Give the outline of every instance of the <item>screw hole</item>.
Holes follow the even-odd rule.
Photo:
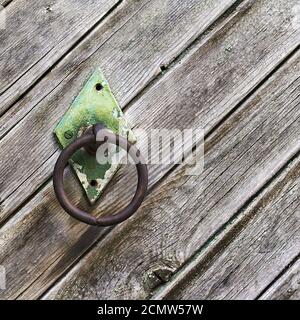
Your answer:
[[[73,135],[72,131],[68,130],[64,133],[64,137],[67,139],[71,139],[73,136]]]
[[[92,187],[96,187],[98,183],[97,182],[96,180],[92,180],[91,179],[90,184]]]
[[[97,83],[95,87],[95,88],[97,91],[101,91],[103,89],[103,85],[101,83]]]

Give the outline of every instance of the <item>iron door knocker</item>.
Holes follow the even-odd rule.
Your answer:
[[[82,222],[90,225],[101,226],[105,226],[114,225],[122,222],[132,216],[140,206],[146,194],[148,183],[148,172],[147,167],[139,149],[134,145],[135,139],[127,123],[121,110],[113,96],[107,83],[102,73],[98,69],[85,86],[57,127],[55,133],[60,143],[64,148],[59,157],[55,165],[53,176],[54,191],[59,202],[62,207],[68,214]],[[97,200],[108,181],[104,180],[106,176],[112,177],[117,168],[113,167],[108,168],[96,163],[96,150],[104,143],[109,143],[114,144],[127,152],[133,160],[136,166],[138,177],[137,188],[134,196],[129,205],[113,215],[97,218],[82,210],[71,203],[65,192],[63,184],[63,176],[64,170],[68,162],[72,165],[92,205]],[[102,138],[100,142],[97,138],[100,132]],[[81,128],[90,128],[85,131]]]

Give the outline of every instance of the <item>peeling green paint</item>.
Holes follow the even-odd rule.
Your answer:
[[[64,148],[80,136],[89,127],[100,122],[104,124],[107,128],[120,135],[127,138],[131,143],[135,143],[136,139],[125,118],[122,111],[112,93],[107,81],[99,68],[92,75],[85,85],[55,129],[55,134],[62,148]],[[76,174],[91,204],[95,203],[103,190],[117,170],[120,165],[100,164],[96,161],[96,157],[89,154],[83,149],[77,151],[72,157],[69,162]],[[118,149],[114,152],[119,152]]]

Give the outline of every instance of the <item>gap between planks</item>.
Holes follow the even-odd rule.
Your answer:
[[[105,299],[109,297],[116,298],[116,297],[129,298],[146,298],[143,294],[143,289],[141,289],[140,295],[134,295],[139,293],[132,292],[130,288],[125,289],[126,286],[130,287],[134,285],[134,279],[132,284],[130,278],[130,274],[129,267],[133,261],[128,253],[127,256],[124,251],[119,252],[120,240],[123,236],[123,241],[129,245],[131,251],[135,252],[137,250],[137,246],[131,242],[134,241],[137,245],[137,239],[133,240],[130,239],[130,232],[133,238],[136,231],[128,228],[133,228],[135,224],[137,228],[141,227],[141,219],[145,219],[144,225],[143,229],[149,222],[149,218],[144,214],[141,218],[135,217],[132,221],[127,223],[127,225],[121,226],[116,227],[104,240],[104,242],[100,242],[83,260],[81,260],[79,264],[74,267],[72,271],[63,278],[60,283],[45,296],[45,298],[85,298],[89,297],[91,298],[95,297],[96,291],[103,294],[96,298],[103,298]],[[123,270],[125,279],[121,279],[120,281],[123,285],[122,287],[125,295],[118,296],[117,293],[113,292],[107,287],[103,286],[96,280],[94,274],[88,273],[89,267],[88,269],[89,264],[95,273],[99,274],[101,271],[105,273],[100,278],[102,283],[106,281],[106,277],[112,279],[116,279],[115,268],[117,272],[117,261],[115,260],[120,260],[118,263],[122,266],[127,268],[129,270]],[[291,146],[294,144],[294,150],[289,157],[285,160],[284,159],[280,160],[278,164],[272,169],[270,174],[268,171],[272,168],[268,168],[264,169],[269,173],[265,178],[265,181],[260,182],[261,186],[253,190],[254,191],[258,192],[265,182],[268,182],[274,176],[271,173],[275,173],[282,168],[285,164],[296,152],[299,152],[299,145],[295,144],[297,136],[293,136],[296,123],[291,123],[292,127],[290,127],[288,123],[286,129],[289,130],[292,135]],[[159,203],[167,205],[167,202],[161,199],[154,200],[155,196],[153,195],[145,202],[144,210],[151,212],[154,219],[155,207],[154,209],[155,204]],[[110,265],[111,269],[107,270],[103,265],[108,258],[109,252],[107,251],[110,246],[113,246],[116,251],[116,258],[110,256]],[[147,257],[150,255],[149,248],[147,245],[149,239],[146,238],[143,243],[143,249],[146,252],[139,252],[143,257],[139,259],[151,259]],[[168,179],[168,183],[165,181],[164,185],[169,184],[171,188],[170,192],[176,190],[176,177],[173,176]],[[235,123],[234,118],[239,119],[245,111],[246,115],[244,115],[245,121],[247,118],[247,113],[244,106],[243,110],[239,110],[238,114],[233,116],[234,119],[231,119],[231,124]],[[274,81],[279,88],[280,86],[275,82],[283,77],[280,76],[285,73],[286,65],[283,70],[280,70],[280,74],[273,75],[271,85]],[[176,211],[176,214],[182,217],[184,214],[178,208],[171,211]],[[85,285],[85,281],[89,281],[89,283],[93,283],[95,279],[96,285],[90,285],[89,289]],[[164,189],[156,190],[156,196],[159,194],[164,194],[165,190]],[[137,272],[138,275],[141,274],[140,277],[144,274],[141,270],[135,271],[132,270],[132,274],[133,273]],[[219,133],[216,131],[214,139],[218,141],[218,137]],[[277,114],[281,114],[280,107],[274,116],[276,118]],[[251,100],[254,102],[257,98],[252,96]],[[166,201],[170,202],[170,200],[166,193]],[[273,127],[274,123],[270,123],[268,128]],[[208,231],[199,230],[200,236],[202,232],[204,233]],[[221,132],[228,126],[224,124]],[[175,225],[171,223],[172,230],[175,229]],[[260,91],[264,89],[266,91],[270,85],[270,83],[266,90],[265,85]],[[293,66],[292,62],[289,70],[293,70]],[[190,217],[191,221],[195,221],[194,217]],[[287,79],[282,79],[282,81],[284,84]],[[121,284],[117,284],[121,291]],[[126,272],[129,272],[128,278],[126,276]],[[257,146],[259,147],[259,141],[256,142]],[[264,103],[268,106],[268,100]],[[258,119],[254,119],[261,125]],[[277,150],[271,151],[276,154]],[[193,210],[191,206],[190,215]],[[128,290],[128,297],[126,294],[126,290]],[[273,98],[273,96],[270,92],[270,97]],[[193,202],[193,199],[189,199],[190,202]],[[165,229],[168,226],[164,223]],[[154,235],[154,237],[158,238],[157,234]],[[135,268],[142,268],[135,265]],[[270,130],[266,132],[270,135]],[[277,105],[280,106],[280,100]],[[283,123],[288,120],[282,120]],[[185,225],[183,220],[181,224]],[[207,223],[205,224],[208,226],[211,224]],[[168,274],[172,273],[170,269]],[[124,280],[127,284],[125,285],[123,282]],[[179,189],[183,188],[182,184]],[[244,203],[239,206],[243,207]],[[282,99],[286,99],[285,95]],[[180,177],[180,173],[178,173],[178,177]],[[164,231],[168,233],[168,229]],[[169,235],[173,231],[170,230]],[[151,269],[155,269],[153,265]],[[100,287],[96,287],[98,283]],[[82,266],[85,266],[84,271]],[[105,290],[109,291],[106,294]],[[148,267],[144,266],[143,269]],[[140,288],[140,284],[135,284],[138,285]],[[263,94],[262,97],[266,97]],[[276,124],[278,126],[282,124]],[[276,146],[276,139],[275,141],[274,141]],[[259,172],[258,175],[262,175]],[[232,194],[231,197],[235,197]],[[178,234],[182,234],[179,231]],[[174,188],[172,185],[175,184]],[[185,245],[188,246],[187,242]],[[169,212],[171,210],[166,210]],[[145,230],[143,232],[145,235]],[[223,210],[226,211],[226,208]],[[171,181],[174,180],[175,182]],[[249,109],[249,103],[248,106]],[[255,176],[254,179],[255,182]]]
[[[298,255],[287,267],[271,284],[271,285],[266,288],[257,298],[260,300],[299,300],[300,296],[300,255]]]
[[[20,97],[0,119],[0,140],[4,138],[6,134],[7,134],[16,127],[19,123],[24,118],[31,112],[60,86],[76,69],[80,69],[80,66],[96,52],[91,53],[88,57],[82,57],[82,59],[72,64],[73,52],[76,57],[76,50],[81,51],[81,46],[85,47],[89,41],[98,30],[98,28],[94,28],[89,34],[89,36],[85,36],[83,40],[75,46],[64,56],[51,66],[51,68],[40,78]],[[107,37],[101,43],[96,51],[108,41],[136,15],[146,4],[136,8],[130,17],[115,28],[108,28],[109,30]],[[113,14],[108,13],[106,19],[99,24],[99,29],[107,24],[109,25],[110,21],[116,19],[124,9],[122,6],[118,6],[116,9],[112,10]],[[28,106],[27,99],[28,99],[27,95],[32,94],[31,90],[35,90],[38,92],[33,92],[33,97],[29,98],[35,101]],[[57,82],[54,84],[48,80],[54,77]],[[45,81],[46,85],[43,89],[42,94],[40,88],[44,82],[43,81]],[[126,7],[126,11],[130,11],[130,7]],[[24,107],[24,101],[25,100],[26,104]],[[71,63],[73,68],[70,68]],[[57,71],[55,75],[53,73]]]
[[[13,1],[16,1],[14,0],[1,0],[0,3],[1,6],[5,8]]]
[[[26,67],[24,61],[20,62],[20,55],[25,53],[30,47],[26,42],[26,50],[22,50],[20,54],[17,50],[18,41],[23,41],[23,36],[26,41],[27,32],[35,32],[34,26],[42,17],[42,9],[44,8],[45,20],[49,19],[49,27],[47,23],[44,23],[49,31],[47,36],[51,39],[54,35],[51,35],[51,28],[55,27],[57,22],[46,17],[53,14],[52,10],[46,14],[47,6],[40,3],[35,7],[31,6],[31,10],[29,19],[30,23],[26,23],[26,28],[22,35],[17,38],[14,45],[14,50],[16,51],[15,64],[11,69],[16,69],[12,75],[10,81],[2,91],[0,97],[0,114],[2,115],[10,109],[15,103],[19,101],[46,75],[50,72],[52,68],[71,52],[75,48],[108,16],[123,3],[123,0],[114,0],[105,4],[98,2],[99,8],[97,16],[93,16],[97,10],[95,6],[92,14],[88,14],[90,21],[81,29],[71,28],[73,34],[68,33],[70,29],[66,31],[66,36],[60,35],[61,30],[53,32],[60,37],[52,47],[45,52],[45,48],[51,41],[41,46],[42,41],[40,40],[35,48],[32,44],[34,50],[40,50],[40,55],[35,51],[28,56],[25,62],[30,61],[30,65]],[[27,8],[22,1],[15,1],[7,8],[5,8],[7,17],[7,29],[12,20],[22,19],[22,22],[26,21],[26,12]],[[62,7],[54,5],[54,9],[55,14],[64,13],[68,12],[68,5],[66,1]],[[38,27],[37,34],[32,34],[32,39],[38,38],[38,34],[43,40],[43,27]],[[69,3],[73,13],[76,7],[70,3]],[[13,58],[14,53],[13,51],[6,63]],[[37,15],[36,19],[32,19],[32,12]],[[18,29],[21,29],[25,24],[20,23]],[[87,2],[87,9],[93,7]],[[80,25],[84,21],[83,16],[81,22],[76,25]],[[14,31],[11,36],[13,35],[17,36]],[[19,64],[19,69],[15,66]],[[88,10],[82,10],[83,13]],[[6,70],[3,74],[7,74]]]
[[[199,20],[201,20],[201,22],[200,26],[201,26],[200,30],[202,30],[206,28],[206,25],[209,25],[210,22],[214,21],[218,14],[219,13],[215,12],[214,13],[210,18],[212,19],[209,21],[203,21],[200,15]],[[184,43],[181,43],[178,49],[178,46],[176,46],[177,50],[183,47],[184,45]],[[199,28],[195,29],[194,28],[193,32],[199,33]],[[167,55],[166,59],[167,61],[172,59],[170,59]],[[185,34],[185,41],[190,39],[188,39],[186,37],[186,31]],[[193,24],[195,28],[196,24],[195,26],[195,20],[193,20]],[[203,11],[201,9],[200,7],[200,11]],[[178,37],[178,33],[177,31],[177,35]],[[158,63],[161,63],[161,59],[160,62]],[[9,221],[12,222],[13,224],[13,221]],[[179,22],[178,19],[177,22]],[[204,13],[205,15],[205,12]],[[157,24],[157,21],[156,22]],[[197,29],[197,32],[196,31]],[[156,49],[157,51],[157,48]],[[173,56],[173,53],[172,54]]]
[[[151,299],[155,300],[168,299],[177,299],[176,295],[176,291],[181,291],[183,286],[188,284],[188,282],[193,283],[191,279],[195,273],[199,274],[200,270],[205,273],[207,266],[212,266],[216,256],[221,255],[221,249],[223,253],[230,244],[240,233],[245,235],[247,232],[247,227],[251,226],[251,222],[257,218],[257,215],[263,214],[256,209],[257,203],[263,203],[263,199],[269,195],[271,195],[275,186],[287,176],[295,164],[299,166],[300,153],[298,152],[277,172],[274,175],[264,186],[249,199],[245,205],[212,235],[178,271],[169,281],[156,290]],[[279,275],[274,276],[274,280],[262,290],[252,297],[252,299],[258,299],[268,288],[273,286],[282,275],[287,271],[287,267],[294,263],[288,260]],[[196,299],[210,299],[209,297],[201,296]],[[195,299],[195,297],[187,296],[183,299]],[[196,281],[195,285],[200,286]],[[206,279],[211,279],[208,275]],[[296,260],[298,257],[291,260]]]
[[[24,181],[19,184],[18,185],[15,189],[10,191],[10,195],[8,196],[13,195],[23,182],[31,178],[30,177],[29,175]],[[11,204],[11,200],[8,198],[7,199],[7,195],[3,196],[2,194],[2,198],[3,198],[1,202],[4,203],[2,202],[6,199],[8,200],[5,202],[10,202]],[[49,178],[51,174],[50,171],[45,178],[45,180]],[[149,81],[157,75],[156,71],[153,76],[154,77],[149,77]],[[5,214],[4,219],[5,219],[11,214],[9,213],[10,214]],[[138,92],[143,89],[143,85],[142,88],[138,88],[137,92]],[[214,22],[215,18],[215,16],[210,23]],[[168,59],[165,63],[165,65],[168,65]],[[171,61],[170,62],[174,61],[174,58],[173,58],[169,60]],[[53,91],[53,95],[55,94],[55,90],[51,90]],[[43,101],[38,100],[38,103],[40,103]],[[206,24],[208,25],[208,22],[203,26],[206,27]],[[130,97],[129,100],[131,100],[134,98]],[[124,104],[127,105],[127,103],[125,100]],[[46,160],[43,161],[47,161],[49,158],[48,156]],[[134,97],[135,96],[135,92],[132,96]],[[22,110],[27,108],[22,107]],[[93,55],[96,53],[94,52],[91,54]],[[55,88],[59,87],[58,84]],[[131,17],[128,21],[133,17],[131,15]],[[60,81],[61,84],[64,81]],[[32,112],[35,110],[29,110]],[[3,129],[4,123],[1,124],[3,124],[2,127]],[[54,155],[54,160],[52,161],[55,161],[55,157]],[[11,188],[12,186],[13,185],[8,186]],[[19,201],[16,199],[15,197],[15,201]],[[227,7],[224,7],[224,11],[226,8]],[[41,168],[44,167],[42,164]],[[204,30],[206,29],[202,30],[200,31],[206,31]],[[17,196],[20,197],[20,194]],[[51,143],[52,144],[53,143],[52,140]],[[188,45],[189,43],[185,44]],[[138,12],[137,10],[136,14]],[[144,84],[147,85],[147,83]],[[17,128],[18,127],[14,128],[17,129]],[[55,142],[54,142],[55,144],[57,143]],[[45,168],[44,168],[44,169],[48,170]],[[228,9],[231,10],[233,9]],[[54,151],[53,154],[55,153]],[[37,171],[36,169],[35,172]]]
[[[27,110],[27,106],[22,105],[22,109],[17,103],[15,109],[8,113],[6,117],[0,118],[0,135],[1,139],[21,120],[49,94],[55,90],[67,77],[65,74],[69,75],[77,68],[79,69],[81,65],[87,60],[92,58],[103,45],[113,37],[116,32],[117,32],[145,7],[150,1],[139,2],[135,12],[133,9],[136,7],[131,3],[131,6],[123,7],[120,6],[114,13],[117,11],[124,11],[124,12],[132,10],[133,13],[126,21],[110,33],[108,33],[107,38],[100,43],[95,45],[96,49],[93,46],[87,50],[82,58],[78,59],[79,53],[66,57],[68,61],[58,61],[62,64],[67,64],[68,68],[63,69],[64,73],[64,77],[54,86],[48,89],[48,85],[43,88],[45,92],[39,99],[35,98],[37,102]],[[211,28],[221,20],[232,12],[243,0],[227,0],[223,4],[223,8],[220,5],[219,12],[215,12],[213,16],[205,23],[199,29],[200,37],[207,32],[207,28]],[[199,35],[196,31],[196,33],[183,41],[186,42],[182,48],[176,48],[175,52],[165,61],[162,61],[159,67],[159,72],[156,71],[152,79],[164,73],[164,69],[174,61],[180,53],[181,49],[183,54],[190,47],[192,47],[194,41],[194,37],[198,37]],[[84,41],[79,47],[77,51],[79,51],[87,46],[87,42],[93,42],[97,41],[93,37],[98,39],[101,34],[101,41],[103,36],[102,31],[106,28],[101,28],[105,22],[104,20],[99,27],[94,29],[89,38]],[[122,20],[119,13],[117,12],[116,17],[109,17],[112,21],[117,20]],[[52,80],[61,77],[62,70],[56,74],[51,76]],[[72,59],[79,60],[71,65],[75,68],[70,68],[69,64],[71,64]],[[53,72],[53,68],[60,64],[56,62],[49,71]],[[130,98],[130,99],[134,99],[138,92]],[[107,21],[107,25],[111,25],[111,21]],[[13,115],[13,124],[10,119]],[[151,79],[147,81],[151,83]],[[26,96],[24,98],[26,102]]]

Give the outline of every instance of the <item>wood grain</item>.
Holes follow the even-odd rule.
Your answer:
[[[207,139],[205,146],[205,171],[198,176],[186,175],[187,166],[181,166],[168,176],[162,184],[147,198],[138,214],[128,221],[115,228],[80,261],[45,297],[53,299],[91,299],[132,298],[137,299],[149,297],[161,282],[165,282],[215,234],[217,230],[230,220],[256,192],[300,149],[299,136],[299,88],[300,54],[298,54],[281,69],[271,77],[267,83]],[[297,231],[296,216],[292,220],[295,226],[292,236],[296,240]],[[291,256],[295,253],[295,249],[287,252]],[[294,187],[292,194],[299,195]],[[272,226],[273,220],[267,226]],[[270,250],[272,244],[265,250]]]
[[[84,81],[93,68],[100,66],[111,79],[110,83],[116,83],[115,92],[125,98],[131,100],[136,93],[147,83],[161,72],[161,67],[166,66],[200,34],[237,1],[233,0],[225,0],[220,4],[217,0],[212,1],[204,0],[199,6],[199,0],[189,0],[184,6],[177,2],[162,5],[161,1],[142,0],[142,1],[129,0],[121,3],[83,42],[55,67],[51,68],[51,72],[23,99],[0,119],[0,138],[4,135],[35,107],[39,107],[40,102],[50,93],[56,89],[74,71],[79,81]],[[79,88],[77,86],[68,96],[71,100],[78,92]],[[123,77],[129,73],[133,79]],[[0,105],[4,106],[5,102],[0,100]],[[71,90],[74,85],[67,83]],[[138,71],[138,77],[133,75]],[[173,19],[177,21],[173,26]],[[149,42],[148,38],[154,40]],[[70,104],[68,100],[66,107]]]
[[[180,299],[230,299],[255,299],[260,293],[299,253],[300,235],[299,237],[300,205],[299,191],[300,181],[300,159],[298,156],[275,181],[244,210],[236,220],[231,222],[221,235],[214,239],[208,248],[203,250],[185,270],[155,298]]]
[[[100,65],[108,78],[115,94],[123,107],[150,81],[161,72],[160,66],[168,64],[177,55],[198,35],[206,29],[233,1],[225,1],[222,6],[217,5],[217,1],[205,1],[199,6],[198,0],[191,1],[182,8],[182,1],[175,1],[161,9],[161,2],[158,0],[150,3],[140,1],[119,12],[106,24],[96,32],[94,36],[85,43],[64,63],[52,71],[48,78],[41,82],[34,92],[29,97],[25,97],[16,108],[0,119],[0,132],[7,135],[0,141],[1,149],[0,153],[1,169],[8,174],[1,177],[0,186],[2,203],[6,198],[7,202],[2,204],[3,209],[0,217],[7,217],[6,203],[9,211],[13,209],[9,206],[12,202],[7,199],[18,187],[18,193],[22,195],[14,204],[15,208],[31,194],[22,184],[39,170],[42,174],[36,173],[41,182],[31,186],[39,186],[47,180],[52,172],[52,167],[41,171],[41,165],[54,154],[58,147],[51,133],[56,124],[62,116],[92,70]],[[121,25],[117,22],[118,29],[109,27],[117,21],[123,21]],[[103,35],[109,36],[106,42],[99,42]],[[18,140],[18,146],[10,144],[12,139]],[[43,96],[48,89],[52,93],[47,96]],[[172,22],[175,17],[177,22],[175,28]],[[30,158],[29,162],[21,161]],[[112,37],[111,29],[115,30]],[[30,142],[31,148],[26,147]],[[6,131],[13,127],[12,131]],[[142,26],[137,29],[136,25]],[[18,123],[19,118],[23,119]],[[147,41],[151,38],[152,42]]]
[[[14,0],[1,0],[0,2],[0,6],[1,4],[4,8],[5,7]]]
[[[182,2],[173,0],[172,5],[161,8],[158,0],[142,6],[136,11],[136,15],[129,15],[127,23],[106,42],[99,51],[92,54],[90,60],[81,63],[76,70],[55,89],[52,94],[39,104],[1,140],[2,146],[9,144],[7,159],[1,158],[1,168],[8,163],[11,167],[10,172],[17,177],[16,170],[23,176],[25,170],[30,170],[23,177],[19,176],[18,181],[11,179],[13,186],[6,181],[6,177],[1,177],[1,195],[4,199],[6,195],[15,202],[2,202],[1,218],[5,219],[20,202],[18,195],[24,199],[30,195],[27,190],[33,191],[32,182],[37,188],[49,177],[53,167],[48,168],[54,159],[57,148],[56,143],[49,134],[58,120],[66,109],[71,99],[93,67],[98,64],[100,56],[106,67],[104,71],[109,71],[111,81],[122,103],[133,98],[137,92],[160,72],[160,64],[174,60],[174,55],[178,54],[198,35],[224,11],[230,2],[224,2],[225,6],[211,9],[211,5],[218,2],[202,2],[203,6],[196,1],[190,1],[188,6],[181,7]],[[31,283],[39,279],[40,288],[34,291],[35,298],[48,286],[96,240],[100,238],[104,231],[100,229],[89,229],[85,226],[69,218],[56,203],[51,184],[50,183],[2,227],[3,237],[1,243],[1,261],[12,270],[9,279],[11,290],[4,293],[5,297],[14,298],[21,294]],[[14,252],[24,251],[19,257],[19,262],[8,261],[5,253],[8,243],[14,239],[16,246]],[[34,237],[39,244],[39,249],[30,257],[31,261],[25,264],[21,261],[28,255],[32,248],[30,244]],[[82,191],[73,194],[74,201],[82,202]],[[20,187],[17,191],[17,196],[11,198],[12,193],[8,192],[7,187],[12,189]],[[77,62],[86,57],[86,53],[82,47]],[[67,183],[69,191],[74,184],[73,179],[69,178]],[[19,147],[11,145],[11,137],[18,141]],[[71,252],[63,260],[59,260],[70,248]],[[85,234],[82,242],[77,240],[79,236]],[[177,24],[175,29],[172,22],[176,17]],[[8,236],[8,231],[14,224],[13,230]],[[124,59],[120,52],[131,59]],[[51,203],[40,206],[43,201]],[[68,65],[64,65],[60,70],[66,69]],[[30,162],[23,162],[30,156]],[[43,274],[49,269],[49,275]],[[55,81],[51,76],[48,81]],[[29,126],[34,132],[28,130]],[[137,66],[136,61],[141,61]],[[151,36],[152,42],[148,41]],[[121,71],[116,74],[115,70]],[[26,234],[22,233],[21,228]]]
[[[97,1],[91,0],[84,1],[72,0],[53,0],[50,4],[44,1],[36,0],[31,0],[29,5],[27,0],[12,1],[5,9],[6,17],[6,28],[0,32],[0,42],[1,44],[0,55],[1,62],[0,67],[0,115],[4,112],[44,73],[76,44],[87,32],[90,29],[102,19],[105,14],[121,1],[115,0],[101,0]]]
[[[262,300],[300,300],[300,263],[299,258],[293,265],[289,267],[283,275],[259,298]],[[297,222],[299,225],[299,217]]]
[[[239,101],[257,85],[261,79],[280,62],[284,55],[289,53],[296,44],[292,32],[283,37],[283,31],[289,30],[285,24],[289,22],[288,18],[282,20],[281,16],[273,20],[279,24],[266,29],[269,25],[264,16],[275,3],[265,4],[263,8],[259,5],[247,7],[234,13],[223,26],[198,45],[190,54],[129,108],[127,115],[134,125],[148,130],[156,126],[175,128],[179,125],[197,128],[203,126],[207,131],[235,106]],[[12,273],[8,280],[11,289],[3,294],[7,297],[15,297],[25,292],[20,296],[33,298],[40,294],[54,281],[98,239],[102,237],[104,231],[87,227],[69,218],[59,207],[54,196],[51,185],[47,185],[2,228],[3,241],[1,247],[3,254],[1,264],[10,266]],[[127,181],[127,184],[115,185],[115,191],[108,195],[97,209],[107,208],[110,199],[119,194],[112,209],[122,206],[129,196],[124,189],[132,183],[132,178],[127,180],[124,176],[119,182]],[[277,156],[270,161],[269,175],[286,161],[294,151],[290,147],[281,151],[279,147]],[[252,56],[247,52],[248,70],[242,52],[248,42],[248,38],[243,38],[245,25],[248,29],[249,37],[258,42],[253,46]],[[129,225],[129,234],[144,231],[141,237],[157,229],[157,223],[151,228]],[[170,168],[151,170],[151,184],[158,180]],[[247,195],[243,194],[232,207],[226,208],[231,212],[246,201]],[[153,288],[153,282],[149,288],[137,295],[147,295]],[[192,76],[180,82],[187,69]],[[73,200],[81,205],[81,196],[77,194]],[[248,186],[254,191],[258,187],[254,181]],[[283,12],[288,16],[292,13],[288,5]],[[7,252],[13,250],[18,257],[18,261]],[[226,50],[227,46],[232,43],[236,45],[230,51]],[[195,113],[200,108],[202,117],[195,117]],[[74,182],[70,179],[66,179],[70,189]],[[207,229],[207,236],[214,231],[214,224],[211,229]],[[219,66],[215,66],[216,57],[219,57]],[[221,223],[229,216],[225,216],[221,222],[216,219],[216,223]],[[265,51],[257,43],[266,45]],[[219,79],[224,79],[216,82],[216,69]],[[136,218],[145,219],[141,213]],[[234,40],[240,35],[241,42]],[[280,38],[275,37],[281,29]],[[178,92],[187,92],[179,97]],[[271,37],[266,37],[262,30],[267,33]],[[256,72],[252,73],[255,62]],[[270,42],[260,40],[269,38]],[[277,50],[272,49],[273,42]],[[199,73],[204,75],[199,80]],[[182,106],[187,111],[182,113]],[[152,269],[148,275],[152,276]],[[163,238],[162,243],[168,240]],[[249,23],[253,29],[248,28]],[[262,55],[257,59],[258,53]],[[130,293],[131,286],[127,289]],[[167,107],[173,105],[172,109]]]
[[[258,43],[266,43],[265,49],[253,44],[254,49],[252,55],[247,53],[248,65],[244,59],[244,55],[238,55],[248,43],[247,38],[230,51],[231,44],[236,42],[235,35],[230,25],[236,23],[236,28],[245,26],[239,24],[241,17],[247,13],[247,5],[233,14],[226,25],[228,38],[222,39],[222,31],[217,33],[208,44],[201,44],[202,49],[195,59],[196,63],[189,65],[198,72],[206,75],[208,81],[203,80],[194,84],[201,89],[197,93],[190,89],[193,85],[191,80],[187,86],[188,90],[186,95],[182,97],[181,104],[185,105],[190,104],[193,110],[198,108],[198,102],[203,105],[202,110],[208,110],[208,120],[200,112],[198,121],[211,127],[220,120],[222,116],[231,110],[236,103],[250,92],[281,60],[286,55],[298,44],[298,34],[288,26],[293,18],[293,5],[288,4],[286,8],[286,17],[285,21],[279,14],[276,28],[272,25],[266,29],[268,37],[258,28],[252,30],[252,39],[257,39]],[[52,136],[42,133],[51,131],[69,103],[78,88],[82,84],[90,69],[87,64],[55,90],[50,97],[39,103],[34,98],[20,107],[20,111],[29,108],[36,104],[35,108],[1,142],[0,157],[2,172],[0,184],[1,200],[0,220],[6,219],[15,209],[49,178],[52,172],[52,164],[56,159],[54,155],[58,147]],[[111,76],[109,78],[122,106],[136,94],[144,83],[139,82],[140,74],[140,69],[129,69],[119,68],[130,73],[123,78],[117,76],[120,74],[108,72]],[[149,65],[153,64],[153,72],[158,69],[160,64],[156,64],[157,47],[153,52],[152,60],[143,59],[138,57],[141,62],[145,62],[144,70],[149,70]],[[131,121],[135,127],[142,121],[136,117],[143,113],[134,111]],[[166,52],[165,59],[168,59],[168,44],[164,38],[161,45],[167,45],[159,55],[161,60],[162,52]],[[27,130],[38,120],[40,128],[33,126],[33,133]],[[216,78],[218,70],[222,66],[224,75]],[[128,31],[126,27],[126,32],[133,32],[135,25],[132,21]],[[87,62],[93,65],[99,62],[100,52],[96,60]],[[220,90],[223,84],[222,78],[227,87],[227,91]],[[12,138],[18,140],[18,145],[11,145]],[[129,93],[128,84],[135,88],[134,92]],[[43,90],[39,89],[40,94],[47,87],[45,83],[41,83]],[[49,159],[53,159],[48,166],[42,164]],[[48,83],[54,82],[58,75],[49,79]],[[108,43],[107,51],[111,52],[112,43]],[[159,117],[153,118],[154,112],[152,116],[153,122],[157,121],[159,126]],[[26,147],[29,143],[34,146],[34,150]],[[178,81],[182,78],[182,72],[179,70]],[[118,34],[117,40],[126,37]],[[236,74],[231,74],[231,70],[235,70]],[[171,78],[168,83],[173,86]],[[220,51],[214,50],[217,45]],[[24,163],[23,159],[31,159]],[[145,109],[149,108],[146,101]],[[275,15],[273,25],[276,25]],[[66,106],[62,109],[56,106]],[[9,118],[16,119],[11,114]],[[252,18],[250,14],[248,24]],[[2,129],[4,123],[0,123]],[[170,105],[175,102],[169,101]],[[118,59],[112,61],[117,63]],[[148,120],[146,124],[152,123]],[[241,35],[245,36],[242,30]],[[209,113],[211,109],[213,114]],[[191,20],[193,24],[195,20]],[[187,122],[187,126],[191,125]]]

